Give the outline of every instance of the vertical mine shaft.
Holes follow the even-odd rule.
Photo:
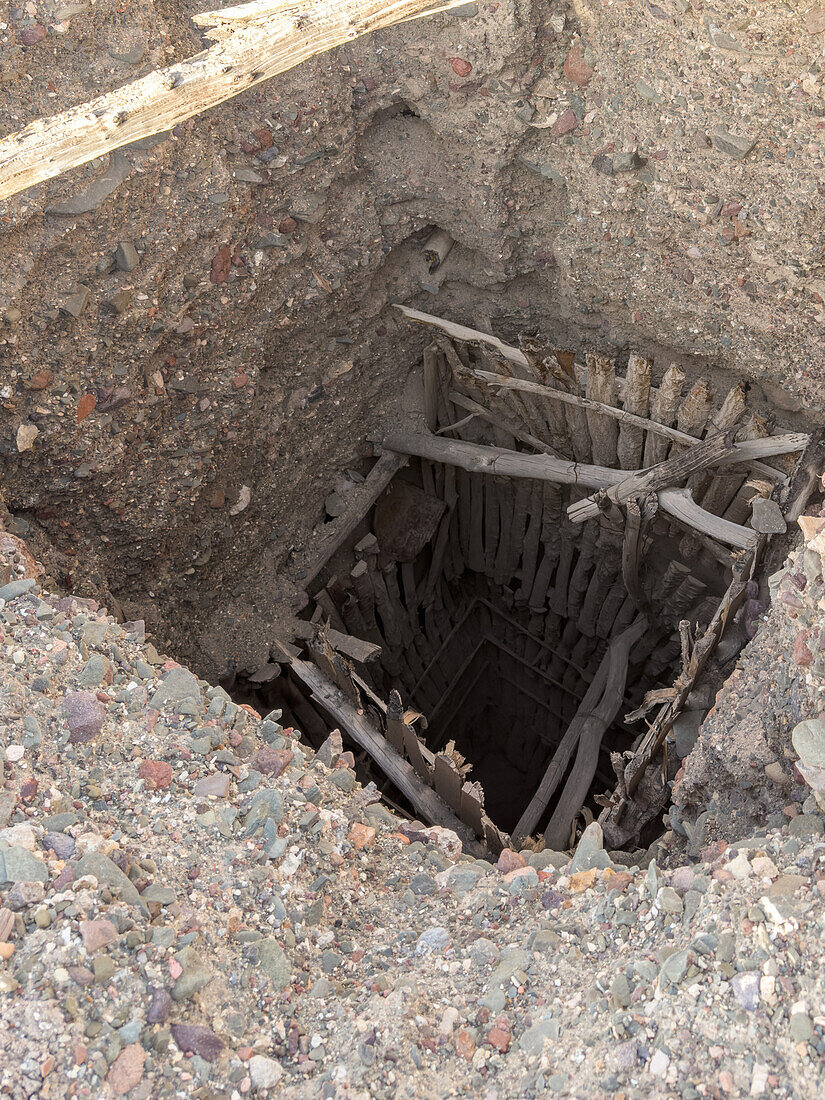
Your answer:
[[[746,386],[734,386],[717,407],[707,379],[695,380],[683,401],[684,373],[671,365],[654,387],[655,364],[632,354],[623,378],[609,359],[593,354],[581,368],[573,355],[525,338],[519,351],[486,334],[416,313],[441,333],[424,353],[421,371],[405,402],[406,420],[380,438],[380,459],[351,496],[345,512],[329,524],[302,569],[311,602],[295,649],[283,645],[275,656],[286,672],[270,686],[268,702],[279,701],[311,739],[314,713],[336,724],[355,747],[359,765],[387,796],[430,824],[446,825],[495,849],[536,836],[552,849],[570,846],[580,823],[600,814],[609,844],[632,845],[661,818],[678,762],[671,751],[652,768],[688,695],[708,667],[715,645],[734,616],[767,539],[758,524],[746,526],[748,500],[780,492],[788,479],[770,458],[803,450],[808,437],[790,433],[768,434],[764,416],[747,406]]]

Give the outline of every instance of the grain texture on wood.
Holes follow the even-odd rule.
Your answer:
[[[524,477],[589,488],[606,489],[624,479],[624,472],[597,466],[569,462],[544,455],[529,455],[411,432],[396,431],[386,436],[383,444],[388,450],[426,458],[432,461],[451,463],[473,472],[514,477]],[[745,548],[753,548],[758,540],[757,533],[706,513],[692,498],[687,490],[665,489],[658,494],[661,509],[684,524],[727,544]],[[480,571],[484,570],[483,558]]]
[[[208,35],[218,43],[188,59],[150,74],[112,92],[51,117],[35,120],[23,129],[0,140],[0,200],[138,140],[173,129],[176,125],[316,56],[371,31],[455,7],[461,0],[344,0],[254,0],[250,3],[194,16],[194,23],[209,28]]]

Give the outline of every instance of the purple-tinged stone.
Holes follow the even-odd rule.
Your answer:
[[[152,991],[152,999],[147,1013],[146,1020],[148,1024],[164,1023],[168,1017],[173,1002],[170,994],[165,988],[157,988]]]
[[[64,707],[70,734],[69,740],[72,744],[89,742],[99,735],[102,729],[106,711],[93,694],[81,691],[68,693],[64,701]]]
[[[179,1048],[185,1053],[195,1053],[207,1061],[214,1061],[219,1057],[225,1045],[221,1039],[210,1029],[201,1025],[171,1024],[172,1035]]]

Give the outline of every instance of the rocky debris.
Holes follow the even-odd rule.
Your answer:
[[[504,851],[495,864],[466,855],[454,833],[401,819],[332,782],[346,769],[340,736],[333,734],[317,757],[272,715],[263,720],[149,649],[140,634],[73,599],[58,600],[34,585],[15,588],[4,606],[3,679],[16,710],[3,712],[10,729],[0,820],[0,1027],[7,1038],[4,1086],[17,1096],[25,1082],[49,1080],[56,1096],[75,1083],[89,1094],[166,1098],[215,1088],[314,1099],[331,1080],[354,1095],[442,1095],[446,1078],[457,1093],[514,1099],[532,1095],[673,1094],[816,1095],[815,1067],[825,1051],[824,874],[819,861],[825,822],[803,787],[799,811],[737,843],[707,843],[694,864],[619,868],[609,859],[598,824],[588,826],[573,853]],[[93,740],[70,741],[66,700],[80,693],[95,701]],[[96,695],[78,688],[92,650],[112,663],[112,682]],[[21,712],[36,720],[42,737],[9,765],[8,748],[24,744]],[[225,755],[238,738],[250,740],[250,757],[228,765]],[[812,761],[818,746],[816,727],[793,744]],[[50,668],[50,692],[32,691],[32,671]],[[20,797],[27,779],[39,781],[32,801]],[[243,790],[254,768],[259,786]]]

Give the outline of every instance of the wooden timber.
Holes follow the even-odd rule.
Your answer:
[[[396,431],[388,434],[382,442],[385,449],[408,455],[416,455],[434,461],[452,463],[473,472],[514,477],[525,477],[597,489],[609,488],[623,479],[622,471],[567,461],[544,455],[530,455],[412,432]],[[658,493],[661,509],[689,526],[722,542],[742,548],[753,548],[758,540],[757,533],[707,513],[695,503],[687,490],[666,489]]]
[[[0,140],[0,200],[148,136],[164,132],[274,76],[371,31],[454,7],[463,0],[366,0],[255,0],[249,3],[193,16],[195,21],[217,44],[187,59],[54,116],[38,120]]]

